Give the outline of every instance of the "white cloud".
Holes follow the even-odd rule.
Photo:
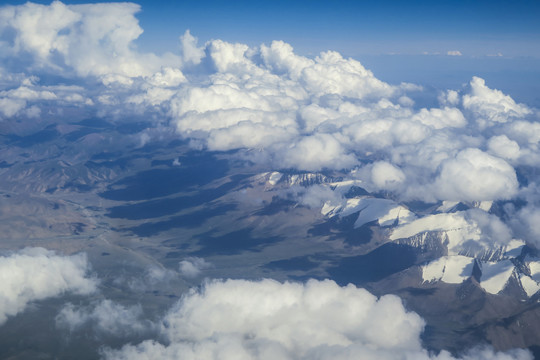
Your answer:
[[[513,138],[521,144],[532,148],[537,151],[537,147],[540,142],[540,123],[536,122],[520,121],[515,121],[508,125],[507,130],[508,128],[509,135],[511,134]]]
[[[272,70],[275,74],[288,74],[293,79],[298,79],[304,69],[314,64],[313,60],[295,54],[292,46],[282,41],[273,41],[269,47],[262,45],[261,48],[261,55],[266,66]]]
[[[395,88],[375,78],[371,71],[364,68],[358,61],[351,59],[345,59],[337,52],[328,51],[322,53],[317,57],[313,66],[308,67],[303,70],[300,82],[304,84],[309,91],[317,96],[328,94],[337,94],[343,96],[361,99],[365,97],[388,97],[394,94]]]
[[[478,209],[470,209],[465,213],[467,221],[480,229],[480,238],[475,240],[476,246],[481,245],[485,248],[494,247],[494,248],[509,245],[513,239],[513,235],[511,229],[505,224],[495,215],[489,214],[488,212]]]
[[[55,319],[57,327],[66,329],[72,332],[77,330],[86,325],[92,326],[97,333],[106,335],[125,336],[144,333],[152,330],[153,325],[148,321],[142,319],[143,314],[142,307],[138,305],[127,307],[112,301],[105,299],[93,306],[85,307],[78,307],[70,303],[66,304],[61,310]]]
[[[424,327],[424,321],[416,314],[405,309],[400,299],[393,295],[386,295],[378,299],[367,291],[351,285],[342,288],[330,280],[322,281],[310,280],[306,284],[294,283],[281,283],[271,280],[252,281],[240,280],[208,282],[201,292],[192,291],[176,304],[163,319],[161,331],[168,345],[152,341],[145,341],[137,345],[126,345],[120,350],[107,349],[103,352],[106,359],[146,359],[150,358],[173,359],[180,355],[186,359],[359,359],[455,359],[444,351],[439,356],[431,355],[422,347],[420,336]],[[462,359],[485,358],[531,359],[531,354],[524,350],[516,350],[505,353],[497,353],[491,348],[473,349]]]
[[[300,198],[301,204],[306,206],[310,208],[319,209],[323,207],[326,203],[328,207],[335,207],[342,206],[343,201],[345,200],[341,194],[337,191],[333,191],[329,186],[321,185],[312,185],[314,186],[309,186]]]
[[[372,181],[375,186],[380,189],[389,190],[393,190],[397,188],[406,180],[406,176],[400,169],[389,163],[380,161],[373,164],[371,171],[371,175]]]
[[[454,90],[447,90],[439,95],[438,99],[439,101],[442,105],[451,106],[455,106],[459,104],[460,100],[460,96],[458,92]]]
[[[450,56],[462,56],[462,53],[458,50],[449,50],[451,51],[447,51],[447,55]]]
[[[140,54],[133,50],[133,41],[139,37],[142,31],[134,15],[140,10],[140,6],[132,3],[112,3],[73,5],[66,5],[57,0],[49,5],[29,3],[18,6],[7,6],[0,8],[0,30],[14,32],[14,38],[11,43],[4,42],[2,46],[10,56],[18,56],[28,53],[33,54],[34,66],[55,69],[66,66],[72,69],[80,76],[117,74],[129,77],[150,75],[164,65],[173,63],[180,64],[180,58],[172,56],[158,57],[152,54]]]
[[[179,271],[181,275],[187,278],[194,278],[200,275],[202,271],[211,267],[212,265],[201,258],[197,257],[191,257],[183,260],[179,263]]]
[[[59,105],[81,105],[87,103],[89,99],[80,94],[85,90],[77,86],[65,86],[61,85],[51,86],[42,86],[35,84],[27,79],[22,79],[18,87],[8,90],[0,91],[0,112],[7,118],[23,114],[30,118],[36,117],[41,111],[38,105],[40,105],[54,102]]]
[[[444,161],[441,165],[441,171],[434,184],[436,193],[439,199],[461,201],[459,200],[478,201],[491,200],[496,198],[503,199],[510,199],[517,193],[518,187],[518,183],[515,171],[508,163],[501,159],[490,155],[477,149],[469,148],[461,151],[454,157]]]
[[[417,109],[409,94],[423,89],[410,84],[391,85],[379,80],[359,62],[332,51],[324,52],[313,58],[297,55],[291,45],[281,41],[255,47],[215,39],[199,46],[195,37],[187,30],[180,38],[180,55],[166,54],[162,56],[138,53],[133,43],[142,31],[135,16],[139,9],[138,5],[121,3],[117,4],[67,5],[55,1],[51,6],[32,4],[0,7],[3,29],[13,33],[14,39],[3,41],[4,59],[31,54],[30,74],[11,76],[9,86],[0,90],[0,114],[5,118],[16,116],[36,117],[41,114],[45,104],[70,104],[117,117],[133,113],[154,115],[158,128],[166,121],[181,137],[190,139],[193,146],[220,151],[237,149],[260,150],[256,152],[238,151],[239,156],[276,168],[288,167],[307,171],[334,170],[354,170],[370,190],[391,190],[398,199],[443,200],[494,200],[511,198],[518,191],[513,166],[534,165],[539,161],[540,125],[533,110],[499,91],[489,88],[483,79],[474,76],[467,89],[443,91],[439,97],[440,107]],[[64,88],[39,85],[39,71],[86,80],[81,87]],[[140,135],[140,144],[160,139],[149,130]],[[376,165],[357,167],[380,162],[399,170],[389,173]],[[491,178],[480,187],[480,178],[485,175]],[[103,84],[95,89],[97,77]]]
[[[11,117],[15,115],[26,107],[26,101],[20,99],[4,98],[0,98],[0,112],[6,117]]]
[[[303,137],[298,141],[283,149],[278,153],[279,159],[277,163],[283,166],[318,171],[325,168],[334,169],[351,168],[355,166],[358,162],[352,154],[348,154],[342,144],[335,136],[328,134],[315,134],[315,135]]]
[[[439,109],[435,108],[431,109],[421,109],[418,113],[413,116],[413,119],[419,121],[425,125],[435,129],[442,129],[448,127],[459,128],[467,126],[467,122],[465,118],[460,110],[456,108],[444,107],[443,109]],[[448,102],[453,102],[452,95],[449,95]]]
[[[537,247],[540,247],[540,208],[532,205],[529,205],[520,210],[517,214],[517,220],[515,224],[518,228],[519,233],[530,243]]]
[[[175,270],[168,269],[162,266],[153,265],[148,268],[142,275],[138,275],[131,277],[119,277],[116,281],[120,284],[126,282],[130,289],[137,292],[144,292],[150,290],[154,290],[156,287],[171,283],[173,281],[178,278],[179,274]]]
[[[488,148],[490,152],[499,157],[504,159],[513,160],[517,159],[520,155],[520,148],[518,143],[510,139],[505,135],[498,135],[500,136],[495,136],[489,139],[488,144]]]
[[[184,34],[180,37],[181,45],[182,56],[184,63],[191,63],[195,65],[199,64],[205,55],[204,48],[197,47],[197,38],[192,35],[189,30],[186,30]]]
[[[169,67],[165,67],[159,72],[155,72],[149,80],[150,84],[157,87],[177,87],[181,84],[187,81],[187,80],[183,73],[178,69]]]
[[[476,120],[482,128],[490,125],[494,123],[504,123],[517,118],[521,118],[533,113],[525,104],[518,104],[509,96],[504,94],[498,90],[488,88],[485,84],[484,80],[478,77],[474,77],[470,83],[471,93],[463,96],[462,100],[464,108],[471,111]]]
[[[4,323],[8,316],[13,316],[23,311],[30,302],[58,296],[68,292],[79,294],[88,294],[95,291],[97,283],[95,279],[88,276],[89,265],[84,254],[79,254],[68,256],[61,256],[41,248],[27,248],[7,256],[0,256],[0,325]]]

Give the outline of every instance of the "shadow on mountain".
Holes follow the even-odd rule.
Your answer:
[[[224,205],[215,208],[199,210],[191,213],[172,217],[168,220],[150,223],[145,223],[136,227],[128,228],[127,230],[140,237],[148,237],[156,235],[162,232],[176,228],[194,228],[200,226],[209,218],[225,214],[227,212],[236,209],[236,205],[232,204]]]
[[[198,152],[188,154],[184,157],[180,158],[181,166],[177,166],[166,169],[154,169],[140,172],[135,175],[127,177],[109,186],[110,189],[100,194],[103,198],[122,201],[147,200],[165,196],[185,191],[193,190],[197,187],[205,185],[225,175],[229,168],[226,160],[219,160],[209,153]]]
[[[184,191],[194,190],[197,187],[208,184],[212,181],[224,176],[229,168],[226,160],[217,160],[213,155],[205,153],[199,153],[186,156],[180,159],[182,166],[175,166],[168,169],[155,169],[142,171],[133,176],[129,176],[111,185],[108,190],[99,195],[105,198],[112,200],[130,201],[131,200],[147,200],[169,195]]]
[[[386,277],[406,269],[415,264],[417,257],[415,249],[409,246],[392,243],[387,243],[367,254],[358,256],[343,258],[336,267],[330,268],[327,270],[331,277],[341,285],[345,285],[349,283],[359,284],[379,281]]]
[[[73,142],[78,140],[87,135],[94,133],[98,133],[99,132],[95,129],[86,127],[84,127],[80,129],[69,133],[64,136],[64,138],[68,141]]]
[[[282,260],[278,260],[270,262],[264,265],[264,267],[272,270],[291,271],[308,271],[318,267],[319,265],[318,263],[312,260],[313,256],[307,255],[309,256],[300,256]]]
[[[371,226],[377,225],[377,221],[367,223],[357,228],[353,227],[355,222],[358,217],[358,212],[344,217],[335,216],[324,222],[316,225],[308,230],[308,234],[315,236],[329,236],[331,240],[343,239],[348,244],[352,246],[368,243],[372,239],[372,234]]]
[[[200,191],[193,195],[182,196],[178,197],[147,201],[135,204],[118,206],[110,208],[107,216],[113,218],[122,218],[132,220],[136,220],[156,218],[177,213],[183,210],[207,204],[212,201],[226,194],[237,185],[237,178],[233,178],[233,181],[227,183],[217,188]]]
[[[292,200],[285,199],[278,196],[273,196],[271,202],[253,215],[264,216],[274,215],[281,212],[287,212],[292,207],[298,203]]]
[[[12,141],[13,141],[13,145],[24,148],[27,148],[35,145],[42,144],[56,139],[61,135],[56,129],[56,125],[50,125],[44,129],[33,134],[21,137],[16,135],[10,136]]]
[[[197,256],[220,255],[227,255],[238,254],[244,251],[260,251],[265,246],[276,243],[284,239],[280,237],[253,237],[251,229],[246,228],[218,236],[213,236],[211,232],[199,235],[198,245],[201,246],[201,249],[192,253],[192,254]]]

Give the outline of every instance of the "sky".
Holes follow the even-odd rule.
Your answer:
[[[270,1],[163,1],[136,0],[142,9],[136,14],[140,25],[144,31],[134,43],[140,51],[161,54],[165,52],[178,52],[179,38],[187,29],[202,43],[215,39],[256,46],[276,40],[282,40],[292,45],[297,54],[314,57],[322,51],[333,50],[361,61],[380,79],[391,83],[414,82],[440,89],[460,87],[473,76],[482,76],[494,86],[531,105],[540,106],[540,5],[539,1],[394,1],[332,1],[328,0]],[[69,0],[66,4],[86,3],[81,0]],[[27,1],[8,1],[13,5],[22,4]],[[35,3],[50,4],[49,0]]]
[[[139,40],[140,49],[155,52],[167,51],[177,40],[178,36],[188,29],[202,41],[218,38],[227,41],[257,45],[274,40],[282,40],[291,44],[301,55],[316,54],[322,50],[333,49],[347,56],[393,54],[415,54],[457,51],[470,56],[484,56],[501,54],[508,57],[525,56],[540,57],[538,42],[540,38],[540,2],[527,0],[521,1],[398,1],[394,0],[374,1],[333,1],[329,0],[267,1],[163,1],[136,0],[142,9],[138,16],[141,26],[146,30]],[[22,4],[27,1],[2,1],[11,4]],[[65,4],[76,4],[85,2],[69,0]],[[35,1],[46,5],[50,1]]]
[[[315,1],[264,1],[164,2],[165,13],[161,6],[142,1],[141,23],[162,29],[162,34],[179,26],[185,26],[202,39],[208,39],[217,36],[225,40],[243,42],[253,45],[261,41],[282,40],[290,43],[302,53],[317,53],[322,50],[331,48],[344,54],[352,56],[366,54],[417,54],[458,50],[469,55],[482,56],[501,53],[510,56],[540,56],[539,46],[533,46],[539,40],[540,28],[537,20],[540,14],[540,4],[530,1],[517,2],[501,1],[408,1]]]
[[[493,80],[493,85],[506,90],[520,100],[540,106],[540,88],[534,85],[540,82],[540,3],[536,1],[371,1],[279,1],[167,1],[161,2],[141,1],[142,10],[139,16],[142,27],[152,29],[140,36],[141,47],[153,51],[164,51],[178,38],[172,29],[182,32],[186,27],[203,42],[215,38],[256,46],[276,40],[282,40],[292,45],[298,54],[312,56],[329,49],[358,59],[383,80],[395,83],[406,81],[420,82],[440,88],[457,87],[475,75]],[[463,54],[448,60],[448,52]],[[520,69],[519,73],[508,74],[509,68]]]

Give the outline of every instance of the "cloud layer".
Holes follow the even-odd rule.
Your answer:
[[[57,1],[49,5],[28,4],[0,7],[0,108],[0,121],[34,123],[71,121],[63,109],[126,121],[133,115],[143,115],[156,125],[138,133],[140,147],[161,139],[163,134],[175,132],[178,137],[188,139],[193,147],[218,151],[237,150],[236,155],[273,170],[290,169],[297,171],[340,171],[340,176],[357,181],[368,191],[390,193],[394,200],[449,201],[468,202],[523,199],[528,203],[524,209],[505,208],[513,230],[531,243],[537,243],[534,219],[540,204],[534,169],[540,164],[540,126],[538,110],[515,102],[510,96],[489,87],[483,79],[474,76],[464,88],[438,93],[438,105],[418,106],[413,99],[424,91],[420,86],[409,84],[388,84],[378,79],[358,61],[329,50],[311,58],[296,54],[290,44],[278,40],[255,47],[215,39],[201,45],[189,30],[179,37],[178,48],[164,55],[141,53],[135,43],[142,31],[135,16],[140,6],[129,3],[65,5]]]
[[[29,3],[18,6],[4,6],[0,13],[0,31],[9,34],[1,44],[3,57],[19,57],[28,61],[28,66],[33,69],[44,68],[61,72],[69,69],[79,76],[119,76],[132,77],[149,75],[161,68],[164,60],[152,54],[140,54],[133,50],[133,40],[137,39],[143,31],[134,16],[140,9],[139,5],[131,3],[122,3],[71,5],[65,5],[57,0],[48,5]],[[178,63],[180,59],[173,57],[172,62]]]
[[[78,307],[70,303],[65,305],[56,317],[56,326],[71,331],[75,331],[86,325],[92,326],[96,334],[116,337],[125,336],[136,334],[147,333],[152,330],[152,326],[151,322],[142,320],[143,312],[141,306],[135,306],[127,307],[109,300],[103,300],[92,307]]]
[[[84,295],[96,291],[97,280],[88,276],[89,266],[85,254],[80,254],[69,256],[60,256],[51,251],[40,248],[27,248],[7,256],[0,256],[0,326],[4,323],[9,316],[13,316],[23,311],[30,302],[58,296],[68,292]]]
[[[139,113],[153,113],[160,127],[166,122],[182,137],[191,139],[193,145],[213,150],[256,149],[260,152],[241,152],[252,161],[271,164],[273,168],[291,168],[310,171],[331,170],[351,171],[371,190],[392,191],[402,199],[479,201],[513,198],[519,190],[516,174],[516,167],[538,163],[540,132],[537,111],[486,85],[483,79],[474,76],[467,88],[440,93],[438,107],[418,108],[412,99],[422,88],[413,84],[390,85],[378,79],[359,62],[332,51],[324,52],[313,58],[297,55],[290,44],[278,41],[256,47],[213,40],[201,46],[189,31],[179,38],[177,54],[156,55],[137,52],[135,41],[142,32],[135,15],[141,9],[131,3],[65,5],[57,1],[49,5],[28,4],[0,7],[0,30],[4,35],[0,40],[3,87],[0,91],[0,114],[3,118],[22,117],[31,121],[53,104],[92,109],[102,116]],[[83,86],[62,86],[44,83],[39,77],[52,74],[82,82]],[[140,133],[142,145],[152,140],[152,131]]]
[[[184,359],[405,359],[455,359],[450,354],[444,351],[437,355],[431,354],[422,348],[420,338],[425,322],[415,313],[406,311],[399,297],[388,295],[377,298],[365,290],[351,285],[342,288],[332,281],[319,281],[311,280],[306,283],[281,283],[268,279],[259,281],[232,280],[208,282],[201,292],[193,291],[180,300],[163,319],[161,332],[168,345],[153,341],[146,341],[136,345],[127,345],[119,350],[109,349],[103,352],[106,359],[175,359],[180,356]],[[527,351],[517,350],[498,354],[488,347],[469,351],[461,359],[533,359]]]

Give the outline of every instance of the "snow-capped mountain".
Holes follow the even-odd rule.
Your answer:
[[[374,226],[385,230],[386,242],[412,247],[421,253],[429,252],[431,257],[426,258],[424,262],[419,264],[422,283],[433,283],[440,282],[459,285],[472,278],[476,280],[481,288],[489,294],[498,294],[517,286],[519,291],[513,290],[517,297],[524,295],[530,298],[540,291],[540,259],[532,255],[531,248],[522,240],[511,236],[497,216],[490,212],[493,206],[493,201],[464,202],[444,201],[435,206],[428,207],[429,211],[415,212],[406,205],[365,191],[360,180],[343,180],[343,177],[331,177],[315,173],[309,173],[289,175],[279,172],[270,172],[259,175],[258,179],[266,182],[266,191],[273,191],[298,185],[308,188],[314,186],[319,186],[318,196],[322,194],[327,195],[320,200],[320,214],[327,219],[354,218],[353,230],[366,226]],[[304,197],[312,195],[308,192]],[[356,194],[350,190],[356,190]]]

